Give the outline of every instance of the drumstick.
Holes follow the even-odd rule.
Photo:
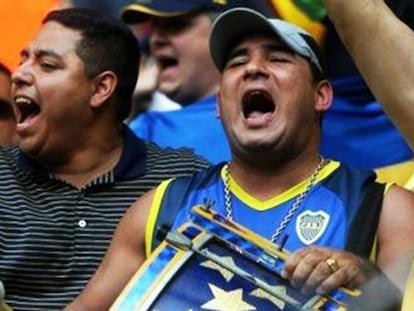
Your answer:
[[[285,302],[293,307],[297,310],[302,310],[304,311],[313,309],[306,308],[304,309],[298,301],[293,298],[286,295],[282,295],[276,292],[270,285],[263,281],[254,277],[254,276],[237,266],[230,265],[222,261],[220,257],[211,252],[206,249],[201,249],[195,246],[191,240],[191,239],[180,233],[176,231],[172,231],[167,234],[166,240],[173,245],[180,249],[185,250],[190,250],[210,260],[244,279],[277,298]]]
[[[0,281],[0,311],[14,311],[4,302],[5,292],[4,286],[2,281]]]

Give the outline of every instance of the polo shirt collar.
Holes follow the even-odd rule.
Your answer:
[[[124,140],[123,149],[120,160],[117,164],[114,169],[114,173],[115,177],[121,179],[126,180],[130,180],[135,178],[145,173],[145,169],[147,160],[147,150],[145,142],[141,139],[137,137],[131,129],[125,124],[123,128],[124,134]]]
[[[112,171],[116,179],[125,180],[131,180],[145,173],[146,162],[147,158],[147,150],[145,142],[134,134],[127,125],[123,125],[124,143],[120,159]],[[22,152],[20,152],[18,164],[22,170],[30,170],[38,172],[46,173],[44,169],[35,161],[28,157]]]

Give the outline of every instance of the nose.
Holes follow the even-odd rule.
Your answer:
[[[20,64],[18,68],[13,72],[11,77],[12,81],[12,86],[14,87],[18,87],[24,85],[28,85],[32,83],[33,81],[33,76],[29,68],[29,66],[27,62]]]
[[[150,43],[150,47],[151,51],[155,50],[164,46],[168,44],[168,38],[167,31],[165,28],[160,25],[153,25],[149,41]]]
[[[252,56],[249,60],[247,64],[245,66],[244,78],[246,79],[259,78],[268,78],[269,76],[266,60],[259,56]]]

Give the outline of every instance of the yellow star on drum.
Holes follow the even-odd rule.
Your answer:
[[[201,263],[200,262],[200,266],[211,269],[216,270],[222,275],[224,279],[228,282],[233,278],[234,274],[230,271],[210,260],[208,260]],[[232,257],[230,256],[226,256],[224,257],[220,257],[223,263],[227,264],[227,266],[233,267],[237,267]]]
[[[260,298],[269,300],[271,302],[277,307],[281,310],[283,310],[284,309],[286,304],[283,300],[273,296],[267,292],[259,288],[250,293],[250,295]],[[279,294],[280,297],[284,297],[287,295],[287,291],[285,286],[273,286],[271,287],[275,293]]]
[[[243,291],[241,288],[227,292],[220,288],[214,285],[209,283],[209,286],[215,298],[202,305],[201,308],[205,310],[228,311],[251,311],[256,310],[256,307],[247,303],[247,302],[243,300]]]

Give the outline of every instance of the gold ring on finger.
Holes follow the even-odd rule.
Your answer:
[[[339,268],[339,266],[337,260],[333,258],[329,258],[324,261],[327,263],[327,264],[331,273],[332,273],[336,272]]]

